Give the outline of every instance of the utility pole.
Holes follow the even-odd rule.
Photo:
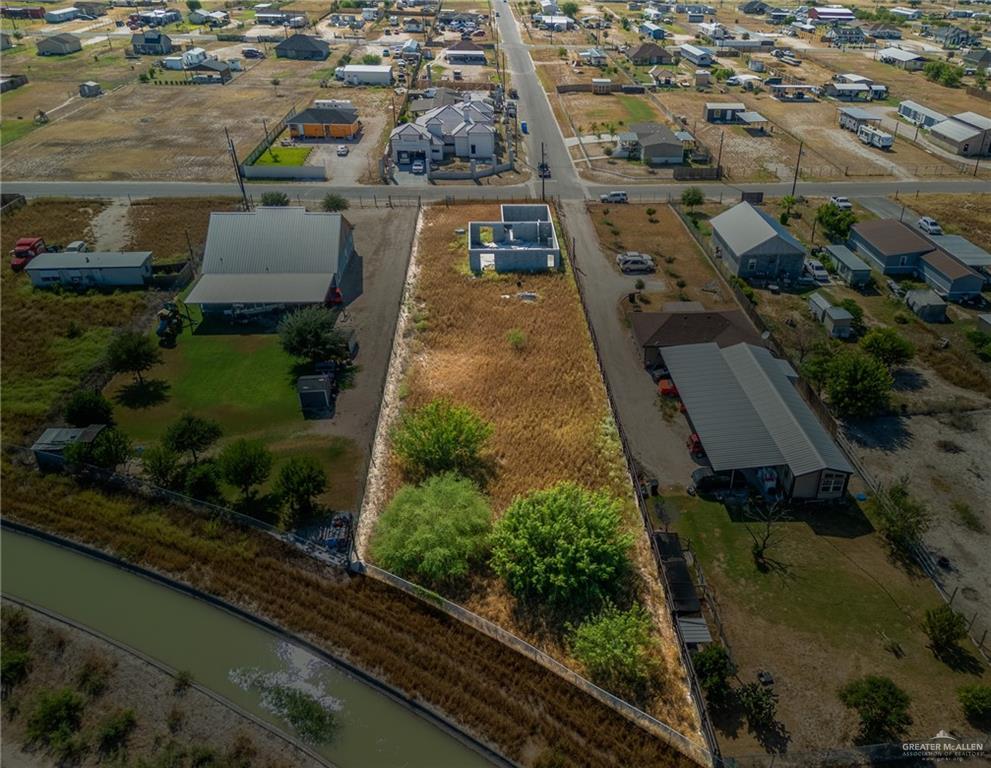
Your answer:
[[[975,160],[975,164],[973,176],[977,178],[980,161],[980,157],[978,156]]]
[[[804,143],[805,142],[800,142],[793,181],[791,192],[791,196],[794,197],[797,185],[797,182],[799,174],[800,164]]]
[[[236,153],[236,149],[228,130],[225,126],[225,135],[227,139],[229,153],[231,157],[237,180],[241,193],[244,210],[249,210],[248,199],[240,167]]]
[[[721,130],[720,138],[720,142],[717,157],[717,168],[719,168],[721,164],[721,155],[722,151],[725,132]]]
[[[541,200],[545,202],[545,183],[546,179],[543,173],[543,169],[545,164],[545,149],[544,142],[541,142],[541,162],[538,169],[541,179]]]

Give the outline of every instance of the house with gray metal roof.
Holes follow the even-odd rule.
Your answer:
[[[798,279],[802,272],[806,248],[777,220],[747,202],[742,202],[709,221],[713,231],[712,240],[717,257],[723,258],[734,274],[744,279]]]
[[[361,265],[354,248],[352,224],[340,213],[308,212],[302,207],[260,207],[252,211],[215,212],[211,214],[201,273],[185,302],[199,306],[206,313],[220,314],[237,309],[292,307],[346,303],[356,298],[357,289],[345,278]]]
[[[991,253],[978,246],[960,235],[931,235],[923,233],[925,237],[941,250],[948,254],[962,264],[981,274],[986,283],[991,281]]]
[[[25,271],[35,288],[51,288],[57,286],[82,289],[130,287],[145,286],[152,278],[152,252],[62,252],[41,253],[28,262]]]
[[[825,249],[833,263],[837,275],[852,287],[858,288],[867,284],[871,276],[871,268],[844,245],[835,244],[826,246]]]
[[[972,112],[962,112],[932,126],[930,136],[934,141],[959,155],[967,157],[984,156],[991,154],[991,118]]]
[[[777,478],[779,488],[786,497],[807,500],[835,500],[844,496],[853,469],[842,452],[802,398],[781,364],[767,349],[744,343],[721,349],[715,342],[674,347],[665,350],[664,359],[687,413],[688,418],[714,471],[735,474],[740,473],[756,484],[761,470],[772,470]]]

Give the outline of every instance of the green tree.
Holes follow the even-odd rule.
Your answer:
[[[696,206],[704,204],[705,198],[703,191],[697,187],[688,187],[681,193],[681,203],[691,211]]]
[[[852,226],[857,222],[857,217],[853,210],[840,208],[831,202],[819,207],[816,212],[816,218],[830,239],[846,239]]]
[[[294,357],[304,359],[314,363],[329,360],[347,360],[349,355],[346,337],[335,328],[337,317],[336,313],[322,306],[315,305],[298,309],[284,317],[279,323],[278,330],[281,346],[286,353]]]
[[[911,360],[915,353],[912,343],[899,334],[895,329],[886,327],[879,327],[871,330],[861,339],[860,345],[862,349],[885,366],[889,371],[905,364]]]
[[[910,555],[912,547],[919,542],[932,523],[932,516],[927,506],[910,495],[907,485],[907,479],[902,478],[887,488],[878,490],[870,502],[870,508],[877,520],[880,531],[893,549],[904,556]]]
[[[991,721],[991,686],[983,684],[972,684],[960,688],[958,692],[958,699],[965,716],[972,722],[985,724]]]
[[[161,351],[147,334],[134,331],[124,331],[113,338],[108,346],[106,359],[108,368],[114,373],[130,373],[134,374],[139,385],[144,385],[142,374],[163,360]]]
[[[747,719],[749,728],[753,731],[762,731],[770,728],[774,725],[776,718],[776,711],[777,697],[771,688],[765,686],[758,682],[751,682],[740,687],[737,694],[740,705]]]
[[[572,483],[561,483],[549,489],[540,490],[515,500],[495,526],[492,565],[514,594],[523,598],[541,600],[560,607],[593,606],[608,597],[629,568],[628,553],[633,541],[632,534],[621,531],[621,502],[605,493],[587,490]]]
[[[327,486],[326,474],[317,461],[311,456],[291,457],[281,468],[275,484],[275,490],[286,502],[288,511],[282,515],[281,522],[285,528],[289,528],[312,514],[315,508],[315,498],[326,490]]]
[[[944,604],[934,608],[927,610],[922,626],[929,640],[930,647],[937,656],[941,657],[956,650],[967,634],[967,621],[964,615],[953,610],[951,606]]]
[[[86,465],[93,466],[112,471],[129,459],[132,454],[132,443],[125,433],[113,426],[102,430],[91,443],[76,442],[66,447],[63,455],[69,465],[77,468]]]
[[[839,698],[845,706],[856,711],[860,719],[860,731],[858,739],[861,743],[870,744],[899,740],[913,721],[909,715],[910,697],[889,678],[883,676],[869,675],[851,682],[839,690]]]
[[[289,205],[290,201],[287,193],[271,191],[272,192],[266,192],[261,195],[261,205],[267,207],[284,207]],[[279,83],[278,79],[273,79],[273,85],[277,86]]]
[[[722,82],[726,80],[734,74],[734,70],[724,67],[717,67],[712,70],[712,75],[718,82]]]
[[[492,426],[469,407],[457,405],[446,399],[437,399],[418,409],[405,412],[392,434],[392,442],[407,477],[415,481],[434,475],[452,471],[465,476],[476,474],[482,465],[481,453],[492,432]]]
[[[583,622],[574,633],[571,642],[573,652],[595,683],[615,692],[636,697],[642,696],[651,682],[660,672],[660,655],[652,634],[652,621],[647,611],[641,605],[635,605],[625,612],[609,605],[598,615]]]
[[[96,424],[110,425],[113,421],[113,407],[109,400],[96,390],[84,389],[75,392],[70,398],[65,408],[64,415],[67,422],[72,426],[81,428]]]
[[[161,443],[167,448],[180,454],[189,453],[193,464],[198,464],[200,454],[209,449],[222,435],[222,430],[219,424],[212,420],[185,413],[174,422],[168,426]]]
[[[189,11],[196,11],[202,8],[202,4],[200,0],[186,0],[186,5]]]
[[[373,66],[381,64],[381,58],[379,55],[368,53],[370,54],[365,54],[362,58],[362,63],[365,65]]]
[[[875,359],[861,352],[852,349],[842,351],[834,357],[829,365],[825,388],[832,405],[842,417],[869,417],[877,414],[888,406],[893,381],[886,368]]]
[[[829,377],[830,367],[832,363],[834,352],[831,346],[827,344],[818,344],[809,349],[801,363],[801,374],[813,387],[816,391],[817,395],[821,395]]]
[[[783,211],[790,216],[794,208],[799,203],[796,197],[790,194],[782,197],[779,204]]]
[[[843,299],[839,302],[838,306],[848,311],[851,315],[853,319],[851,324],[854,331],[858,334],[864,334],[866,327],[864,321],[864,309],[859,305],[855,299],[849,297]]]
[[[572,0],[568,0],[561,4],[560,8],[562,14],[574,19],[579,10],[579,6],[578,3]]]
[[[56,747],[73,737],[80,727],[85,703],[83,697],[70,688],[64,688],[59,690],[45,690],[40,693],[36,702],[27,719],[26,738],[29,744],[40,743],[47,746]]]
[[[98,750],[102,758],[112,759],[125,754],[128,739],[137,725],[137,720],[132,709],[119,709],[105,717],[96,728],[96,742]]]
[[[712,643],[695,653],[691,660],[701,686],[710,702],[718,704],[726,701],[730,693],[730,678],[736,674],[736,668],[724,646]]]
[[[349,201],[341,195],[334,193],[329,193],[322,199],[322,209],[326,212],[340,212],[349,209]]]
[[[491,511],[486,500],[473,482],[451,473],[430,477],[420,486],[404,486],[397,493],[377,522],[371,548],[374,558],[386,569],[429,586],[451,585],[466,578],[473,565],[483,560],[488,551],[491,531]]]
[[[222,503],[224,500],[216,465],[210,462],[195,464],[185,472],[185,494],[192,498],[211,503]]]
[[[254,487],[260,485],[266,481],[272,469],[273,456],[261,442],[240,438],[224,447],[218,458],[219,471],[223,479],[240,490],[243,500],[248,500],[253,494]]]
[[[141,458],[144,469],[148,477],[154,485],[165,488],[170,488],[178,481],[180,473],[180,454],[162,444],[157,444],[150,447],[143,452]]]

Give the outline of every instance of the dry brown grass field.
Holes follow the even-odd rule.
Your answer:
[[[41,475],[4,461],[5,515],[121,556],[235,603],[300,634],[460,722],[469,731],[523,766],[563,765],[590,768],[610,765],[688,768],[693,762],[526,658],[420,602],[371,579],[334,573],[269,537],[253,531],[220,526],[183,510],[81,488],[65,477]]]
[[[418,243],[419,269],[414,297],[415,334],[408,341],[412,355],[404,380],[404,408],[415,408],[441,396],[471,407],[495,427],[486,452],[494,471],[485,488],[497,517],[515,497],[566,480],[609,492],[626,501],[626,525],[637,539],[633,555],[638,574],[633,588],[653,610],[668,671],[668,686],[648,705],[651,712],[686,734],[694,731],[694,714],[682,681],[679,660],[653,558],[632,499],[631,488],[576,286],[570,272],[533,275],[491,275],[476,279],[468,270],[465,238],[454,233],[472,220],[498,219],[498,205],[463,205],[428,209]],[[547,623],[545,617],[526,616],[495,576],[483,571],[457,599],[472,610],[496,622],[567,663],[572,664],[560,628]],[[516,328],[526,337],[521,349],[515,349],[506,336]],[[394,491],[402,480],[398,465],[391,468],[390,485]],[[523,301],[515,297],[520,290],[536,293],[537,301]]]
[[[991,194],[971,193],[966,195],[919,194],[901,198],[901,202],[923,215],[930,215],[937,219],[948,234],[957,234],[965,237],[986,250],[991,251]]]
[[[239,209],[239,198],[209,198],[183,199],[151,198],[134,200],[128,208],[128,224],[130,232],[130,239],[126,247],[130,250],[151,250],[156,262],[174,261],[189,257],[189,247],[196,253],[200,252],[205,244],[210,215],[214,211],[227,211]]]

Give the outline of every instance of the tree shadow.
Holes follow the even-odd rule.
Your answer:
[[[240,498],[231,505],[232,509],[239,513],[272,525],[277,524],[279,515],[282,505],[282,498],[275,491],[263,494],[255,494],[246,498]]]
[[[824,510],[823,506],[807,509],[799,509],[794,512],[795,519],[805,523],[816,535],[852,539],[872,534],[876,531],[873,525],[858,504],[849,499],[845,499],[841,502],[830,506]]]
[[[968,649],[957,644],[950,647],[938,649],[930,646],[934,656],[954,671],[968,674],[981,675],[985,669],[979,658]]]
[[[168,399],[171,386],[167,381],[160,379],[147,379],[143,383],[134,381],[121,388],[114,398],[118,404],[131,409],[141,409],[153,407],[162,404]]]
[[[729,738],[737,739],[744,725],[744,716],[742,708],[733,691],[731,691],[723,696],[716,698],[707,697],[707,706],[709,715],[714,727]]]
[[[883,416],[872,419],[852,421],[848,422],[844,431],[846,437],[859,446],[869,449],[873,449],[890,452],[910,447],[914,437],[906,425],[906,418],[899,416]]]
[[[925,376],[919,371],[915,369],[903,369],[896,370],[893,374],[893,389],[897,391],[908,392],[913,392],[921,390],[928,387],[928,382]]]
[[[763,747],[766,752],[770,754],[782,754],[786,753],[791,740],[790,734],[786,726],[778,720],[768,725],[757,728],[750,729],[758,743]]]

